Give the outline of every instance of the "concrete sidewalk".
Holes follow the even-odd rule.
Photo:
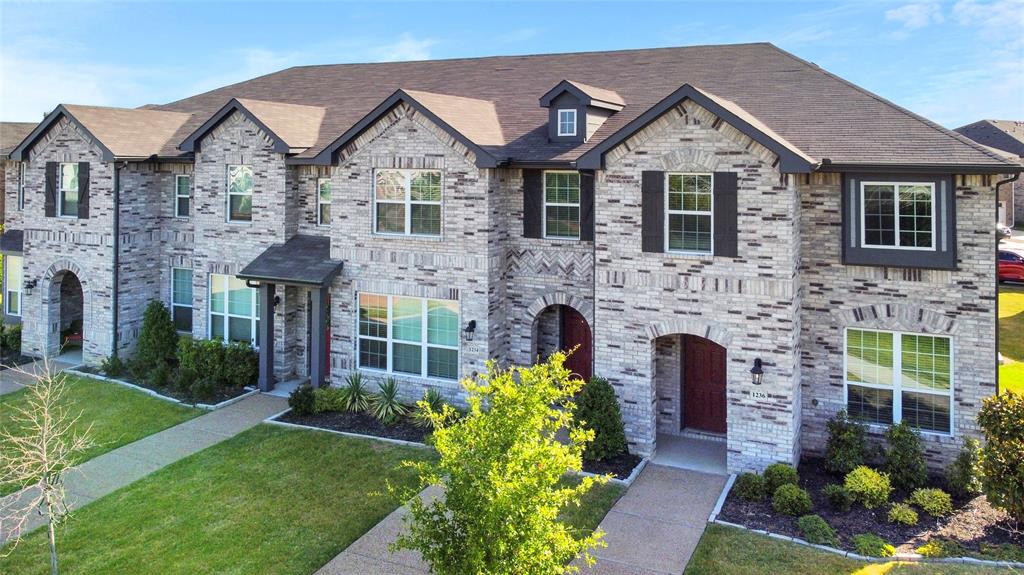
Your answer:
[[[0,370],[0,395],[11,393],[35,382],[34,377],[30,374],[36,374],[44,371],[43,360],[39,360],[16,367],[13,369],[8,369]],[[72,364],[53,360],[50,360],[51,368],[55,373],[74,366]]]
[[[682,573],[703,533],[707,521],[727,480],[724,476],[649,464],[634,483],[613,507],[601,524],[608,546],[593,553],[598,562],[588,569],[580,562],[581,572],[596,575],[662,575]],[[417,553],[407,551],[391,554],[387,548],[403,528],[403,518],[408,508],[402,507],[392,513],[319,570],[314,575],[422,575],[430,572]],[[421,493],[421,497],[437,497],[440,493],[440,488],[432,487]]]
[[[65,483],[69,503],[72,509],[78,508],[150,474],[176,461],[227,439],[258,424],[266,418],[287,409],[287,400],[259,394],[190,420],[109,452],[83,463],[67,473]],[[34,487],[7,496],[1,501],[4,505],[16,498],[27,501],[34,495]],[[33,512],[25,532],[44,524],[42,517]],[[0,545],[4,544],[12,534],[0,531]]]

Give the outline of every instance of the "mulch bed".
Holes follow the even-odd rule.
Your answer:
[[[173,398],[185,403],[194,405],[200,403],[210,405],[215,405],[221,402],[236,398],[248,392],[249,388],[242,388],[216,389],[211,397],[199,399],[193,397],[191,393],[174,388],[166,387],[156,387],[143,380],[137,379],[126,373],[113,378],[154,391],[164,396]],[[101,369],[91,366],[81,366],[77,371],[109,377]]]
[[[386,425],[371,415],[360,412],[324,412],[317,414],[301,416],[296,415],[293,411],[289,411],[276,419],[277,421],[352,433],[413,442],[424,443],[429,431],[425,428],[418,427],[407,421],[402,419],[392,424]]]
[[[936,519],[917,509],[920,521],[914,526],[905,526],[888,522],[888,504],[870,511],[857,503],[847,512],[832,510],[821,490],[829,483],[842,483],[843,478],[824,472],[821,459],[806,459],[799,465],[800,486],[808,491],[814,505],[813,513],[820,515],[836,530],[842,549],[853,550],[852,536],[863,533],[874,533],[895,546],[898,552],[911,552],[931,539],[949,539],[957,541],[968,553],[977,554],[982,551],[982,545],[1024,544],[1020,537],[1014,538],[1009,529],[1013,525],[1006,514],[991,507],[983,496],[959,500],[955,499],[953,515]],[[731,490],[719,516],[722,520],[752,528],[802,538],[803,536],[797,526],[797,518],[776,514],[772,508],[770,498],[762,502],[743,501]],[[889,502],[905,501],[909,494],[896,489]],[[943,487],[943,482],[936,477],[928,484]]]
[[[0,371],[1,371],[29,363],[33,362],[36,358],[18,353],[9,353],[0,356]]]
[[[602,461],[592,461],[584,460],[583,467],[583,471],[600,475],[611,474],[616,478],[624,480],[628,478],[636,466],[640,464],[642,458],[636,455],[628,453],[624,453]]]

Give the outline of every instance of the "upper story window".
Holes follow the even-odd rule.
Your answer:
[[[330,179],[326,178],[317,179],[317,225],[329,225],[331,217],[332,189]]]
[[[244,281],[233,276],[210,274],[210,298],[209,327],[208,331],[210,339],[220,339],[225,341],[250,343],[255,346],[260,318],[260,303],[256,289],[248,287]]]
[[[14,316],[22,316],[23,266],[23,260],[21,256],[7,255],[4,259],[4,269],[6,276],[4,299],[4,305],[6,314]]]
[[[189,217],[190,213],[191,193],[191,177],[188,175],[175,175],[175,216],[185,218]]]
[[[862,240],[864,247],[879,247],[891,249],[935,250],[935,187],[933,183],[899,182],[879,182],[867,181],[861,183]]]
[[[873,330],[847,329],[845,348],[845,376],[847,409],[851,417],[865,422],[885,425],[904,422],[919,430],[940,433],[951,433],[952,397],[952,358],[951,339],[943,336]]]
[[[26,178],[27,162],[23,161],[19,163],[19,177],[16,202],[17,210],[20,211],[24,209]]]
[[[575,136],[577,128],[577,110],[573,109],[559,109],[557,117],[558,119],[558,123],[557,136]]]
[[[171,305],[171,313],[176,330],[183,333],[191,333],[193,322],[193,270],[185,268],[172,268]]]
[[[374,232],[384,234],[440,236],[441,230],[441,205],[442,191],[440,171],[424,170],[378,170],[375,175],[374,186]]]
[[[713,246],[713,174],[688,174],[668,173],[666,179],[666,232],[668,251],[712,254]]]
[[[251,221],[252,217],[253,171],[252,167],[247,165],[229,165],[228,169],[227,188],[228,206],[228,221]]]
[[[459,370],[459,316],[458,301],[438,300],[359,293],[358,340],[359,367],[430,378],[457,379]]]
[[[79,163],[60,163],[58,172],[59,180],[59,187],[58,216],[67,217],[78,217],[79,213]]]
[[[559,172],[549,171],[544,173],[544,237],[559,239],[580,239],[580,174],[576,172]]]

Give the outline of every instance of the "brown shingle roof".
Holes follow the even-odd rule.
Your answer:
[[[317,106],[310,106],[239,98],[238,101],[292,148],[308,148],[314,145],[319,138],[320,127],[326,111],[325,107]]]
[[[625,101],[618,93],[614,91],[588,85],[583,83],[570,80],[565,80],[582,91],[593,99],[621,106],[625,106]]]
[[[470,140],[480,146],[502,146],[506,143],[494,103],[489,101],[450,95],[412,90],[402,90],[447,123],[453,128]]]
[[[0,122],[0,155],[7,155],[17,146],[21,143],[24,139],[37,125],[36,123],[12,122]]]
[[[982,120],[956,129],[955,131],[983,145],[1004,151],[1019,157],[1024,156],[1024,121],[1002,120]]]
[[[117,158],[147,158],[157,154],[168,146],[173,137],[191,118],[191,114],[158,110],[117,108],[74,105],[63,105],[64,109]]]

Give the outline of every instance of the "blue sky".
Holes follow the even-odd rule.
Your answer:
[[[702,44],[770,41],[888,99],[952,128],[981,118],[1024,119],[1024,0],[765,2],[406,3],[191,2],[155,3],[126,2],[24,3],[0,0],[0,120],[37,120],[59,102],[132,107],[150,103],[163,103],[294,65],[636,48]]]

